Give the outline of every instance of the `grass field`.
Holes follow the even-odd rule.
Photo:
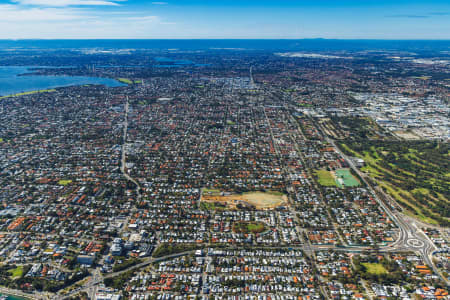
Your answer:
[[[143,82],[140,80],[136,80],[134,81],[130,79],[126,78],[117,78],[118,81],[122,83],[129,84],[129,85],[132,84],[138,84]]]
[[[340,187],[346,186],[347,187],[355,187],[360,185],[360,183],[351,173],[349,169],[341,169],[335,171],[336,179],[336,184]]]
[[[23,266],[18,266],[17,268],[7,271],[10,272],[11,276],[11,278],[18,278],[22,277],[23,273]]]
[[[217,189],[205,188],[203,188],[202,193],[205,194],[216,195],[220,195],[221,193],[221,191]]]
[[[325,170],[316,170],[315,173],[317,175],[318,179],[318,183],[323,186],[337,186],[336,181],[333,175],[329,171]]]
[[[360,263],[366,268],[366,272],[370,274],[378,275],[387,274],[388,272],[381,263]]]
[[[208,202],[202,201],[200,204],[200,208],[204,210],[222,210],[226,209],[226,204],[225,204],[221,202]]]
[[[315,172],[318,178],[318,183],[323,186],[336,186],[341,188],[346,187],[355,187],[360,185],[360,183],[351,173],[349,169],[340,169],[332,172],[325,170],[316,170]]]
[[[263,232],[266,228],[266,227],[263,223],[259,222],[237,222],[233,224],[233,231],[237,233],[244,233],[244,234],[248,233],[252,233],[254,234]]]
[[[407,191],[402,190],[398,189],[394,186],[384,182],[379,185],[385,190],[401,205],[408,207],[408,215],[414,217],[414,216],[427,223],[434,224],[438,224],[438,222],[431,218],[424,215],[421,208],[412,203],[414,200],[413,196]]]
[[[39,90],[26,92],[20,93],[9,95],[4,96],[0,97],[0,99],[2,99],[12,97],[22,96],[26,95],[30,95],[39,93],[54,92],[57,90],[55,89],[46,89],[44,90]]]
[[[282,193],[270,191],[266,192],[251,192],[240,194],[224,194],[218,190],[207,189],[203,189],[201,201],[208,203],[223,203],[227,209],[236,209],[240,205],[246,206],[250,205],[255,207],[257,209],[273,209],[280,206],[287,204],[287,196]]]
[[[117,78],[118,81],[122,83],[129,84],[133,84],[133,81],[127,78]]]
[[[69,184],[73,181],[71,180],[59,180],[58,183],[59,185],[63,185],[64,186]]]
[[[450,164],[449,144],[435,141],[382,141],[364,140],[362,141],[348,141],[340,144],[341,149],[349,155],[363,158],[366,164],[361,170],[367,172],[376,184],[380,187],[405,209],[405,213],[416,217],[424,222],[446,226],[450,225],[450,179],[449,175]]]

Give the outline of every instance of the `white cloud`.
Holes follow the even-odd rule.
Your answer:
[[[76,10],[72,9],[44,8],[35,8],[21,9],[14,5],[7,5],[0,5],[0,15],[2,16],[0,20],[2,22],[8,22],[8,25],[13,25],[14,23],[29,22],[48,21],[46,22],[57,21],[75,20],[85,18],[87,17],[82,15]],[[6,30],[8,27],[6,25]]]
[[[120,5],[117,0],[110,1],[108,0],[13,0],[13,2],[23,5],[48,6],[46,7],[57,7],[78,6],[118,6]],[[118,0],[121,1],[123,0]]]
[[[151,21],[151,22],[155,21],[159,21],[159,17],[155,16],[134,16],[130,17],[122,17],[118,18],[118,19],[130,21],[145,22]]]
[[[11,4],[0,4],[0,39],[27,39],[42,38],[47,39],[110,38],[165,38],[179,35],[181,31],[181,25],[144,11],[130,11],[122,8],[107,10],[94,6],[97,5],[106,5],[123,3],[127,0],[11,0]]]
[[[152,2],[152,4],[157,5],[166,5],[169,3],[165,2]]]
[[[128,12],[124,11],[119,15],[112,13],[85,8],[65,7],[32,7],[8,4],[4,5],[0,5],[0,39],[23,39],[44,38],[48,39],[71,38],[164,38],[168,31],[175,33],[179,31],[177,24],[162,20],[159,16],[149,15],[136,15],[136,12]]]

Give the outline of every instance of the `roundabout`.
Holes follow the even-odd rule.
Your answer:
[[[426,244],[422,241],[417,239],[412,238],[407,240],[407,244],[411,247],[416,248],[421,248]]]

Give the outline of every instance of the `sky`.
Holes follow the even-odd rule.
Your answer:
[[[0,0],[0,39],[127,39],[173,39],[177,38],[190,39],[228,38],[277,39],[325,38],[348,39],[450,39],[450,0],[399,0],[395,1],[381,0],[315,0],[311,1],[293,0],[159,0],[152,1],[136,0]]]

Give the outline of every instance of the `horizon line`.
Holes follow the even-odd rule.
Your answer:
[[[394,38],[354,38],[0,38],[0,41],[21,41],[52,40],[92,40],[284,40],[288,41],[290,40],[294,41],[301,40],[330,40],[353,41],[449,41],[450,43],[450,38],[436,39],[426,39]]]

